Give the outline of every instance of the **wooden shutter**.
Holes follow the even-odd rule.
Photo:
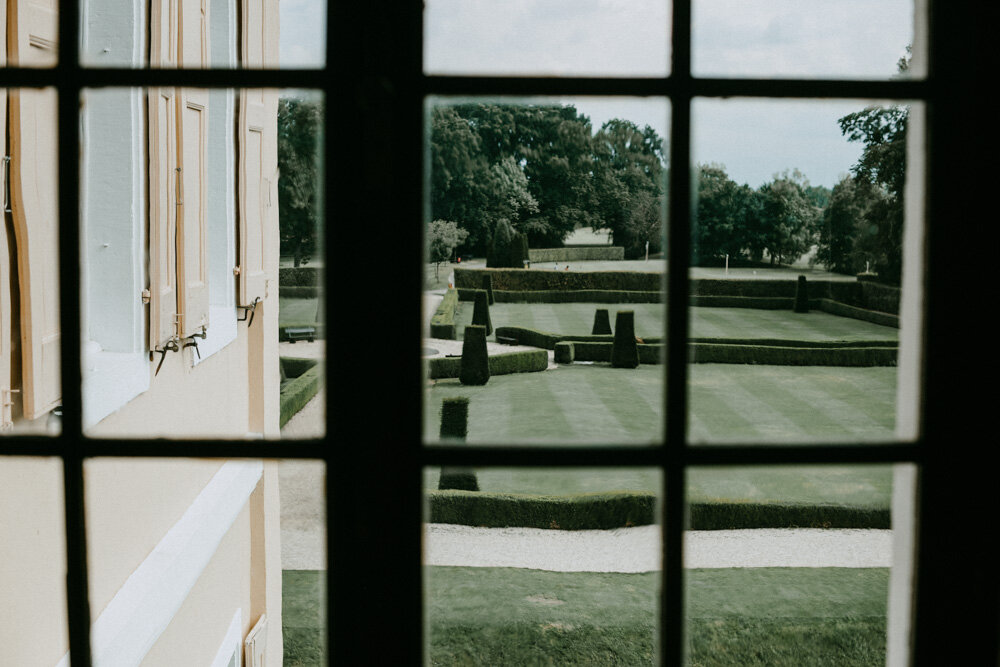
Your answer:
[[[35,419],[52,409],[60,400],[60,355],[58,194],[57,179],[57,99],[55,91],[50,89],[11,89],[8,93],[9,104],[10,186],[12,215],[17,256],[20,294],[23,411],[26,418]],[[29,67],[52,67],[56,62],[57,14],[55,0],[22,0],[9,3],[8,28],[9,63]]]
[[[180,202],[178,208],[177,239],[177,270],[178,298],[180,309],[180,337],[188,337],[203,330],[209,323],[208,249],[207,218],[207,166],[209,96],[207,90],[184,88],[178,90],[178,135],[180,163]],[[207,66],[209,61],[208,0],[179,0],[179,65],[185,68],[199,68]]]
[[[276,170],[277,150],[276,117],[277,103],[274,91],[259,89],[247,89],[240,92],[239,145],[239,299],[241,305],[250,305],[258,298],[265,298],[267,249],[271,223],[276,221],[277,210],[276,189]],[[242,0],[241,13],[241,65],[249,70],[277,66],[277,4],[272,0]]]
[[[11,364],[12,345],[10,275],[9,246],[6,223],[4,219],[0,224],[0,430],[8,428],[12,425]],[[8,206],[9,161],[5,157],[0,166],[0,197],[4,211]],[[6,116],[7,106],[6,89],[0,88],[0,146],[6,146],[7,120]],[[0,2],[0,36],[6,36],[6,2]],[[6,66],[6,39],[0,39],[0,67]],[[6,214],[0,211],[0,216],[5,218]]]
[[[168,341],[178,335],[176,321],[178,311],[176,277],[176,231],[178,192],[177,170],[179,166],[177,151],[177,102],[176,89],[172,88],[151,88],[147,95],[149,130],[149,281],[150,285],[149,324],[149,350],[160,348]],[[177,67],[178,36],[177,13],[173,0],[152,0],[150,21],[151,29],[150,60],[153,67],[164,68]]]

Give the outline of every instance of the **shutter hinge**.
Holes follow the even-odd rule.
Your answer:
[[[141,302],[144,304],[149,304],[151,299],[151,294],[149,289],[143,289],[141,293]]]
[[[234,276],[238,276],[241,274],[241,270],[240,266],[237,266],[233,268],[233,274]]]
[[[4,387],[0,391],[0,430],[12,428],[13,424],[12,419],[13,393],[20,393],[19,389],[12,389]]]

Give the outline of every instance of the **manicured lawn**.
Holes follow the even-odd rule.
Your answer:
[[[326,604],[326,572],[321,570],[282,570],[282,625],[285,667],[315,667],[326,664],[326,624],[325,620]]]
[[[429,443],[438,439],[440,401],[449,395],[470,397],[468,437],[469,443],[652,443],[660,440],[663,417],[663,366],[645,364],[635,369],[612,369],[609,364],[568,365],[542,372],[494,376],[483,386],[462,386],[458,380],[439,380],[425,392],[424,435]],[[896,368],[890,367],[861,368],[694,364],[690,370],[690,434],[693,441],[734,441],[882,440],[893,438],[895,419]]]
[[[317,322],[317,315],[319,302],[319,298],[299,298],[279,297],[279,326],[298,325],[309,324]]]
[[[898,329],[818,311],[798,314],[783,310],[696,307],[690,309],[691,338],[765,338],[789,340],[818,341],[834,340],[853,341],[875,340],[882,341],[898,340]],[[496,303],[489,307],[493,326],[516,326],[566,335],[590,334],[597,308],[607,309],[613,327],[618,310],[635,311],[636,335],[640,337],[663,337],[665,305],[661,304],[616,304],[570,303],[558,304]],[[473,309],[471,302],[461,302],[457,322],[464,326],[471,323]]]
[[[434,665],[501,664],[597,664],[630,665],[653,664],[656,653],[659,574],[569,573],[503,568],[427,567],[426,572],[427,610],[430,633],[429,661]],[[885,622],[888,570],[835,568],[743,568],[688,571],[688,637],[691,665],[875,665],[884,663]]]

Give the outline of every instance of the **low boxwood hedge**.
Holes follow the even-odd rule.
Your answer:
[[[657,502],[655,492],[613,491],[598,493],[570,494],[557,496],[450,490],[427,490],[428,522],[487,527],[523,527],[547,529],[578,530],[612,529],[657,523]],[[830,528],[891,529],[891,509],[887,506],[855,506],[831,504],[804,504],[780,502],[736,502],[722,500],[693,502],[688,505],[687,530],[717,530],[779,528]]]
[[[455,286],[459,288],[479,288],[482,284],[482,276],[484,272],[490,272],[494,290],[532,291],[541,290],[559,291],[576,290],[648,291],[653,292],[663,291],[663,273],[624,271],[608,271],[592,272],[562,271],[547,269],[479,269],[455,268]]]
[[[517,344],[553,350],[558,342],[568,341],[576,343],[580,342],[613,343],[613,335],[607,334],[589,335],[585,334],[577,335],[567,335],[531,329],[525,327],[504,326],[496,328],[496,336],[510,338],[518,342]],[[645,344],[661,344],[662,338],[658,337],[647,337],[642,339]]]
[[[447,490],[427,491],[429,521],[433,523],[445,523],[487,527],[505,527],[512,526],[563,530],[608,529],[653,524],[656,520],[656,494],[652,492],[606,492],[552,496]]]
[[[459,296],[458,291],[454,289],[448,289],[443,297],[430,321],[430,335],[432,338],[456,340],[456,325],[455,318],[458,306]]]
[[[581,261],[618,261],[623,260],[625,256],[624,247],[618,246],[568,246],[559,248],[535,248],[529,250],[529,258],[531,262],[558,262]]]
[[[283,287],[294,286],[313,286],[320,285],[322,281],[321,276],[321,270],[317,267],[302,266],[300,267],[283,267],[279,268],[279,286]]]
[[[548,366],[548,353],[544,350],[524,350],[493,355],[488,358],[490,376],[524,372],[535,372],[545,370]],[[427,359],[427,377],[431,379],[446,378],[459,378],[461,369],[461,357],[439,357]]]
[[[320,289],[319,286],[291,286],[279,285],[279,296],[285,298],[316,298],[319,294]]]
[[[897,362],[897,348],[861,345],[852,347],[789,347],[766,345],[691,343],[689,359],[695,363],[714,363],[811,366],[869,367],[880,366],[895,366]]]
[[[316,359],[304,359],[281,357],[280,362],[287,380],[280,386],[279,409],[279,423],[282,427],[312,399],[318,391],[322,377],[322,368]]]
[[[895,314],[866,309],[830,299],[821,299],[818,305],[818,309],[824,312],[834,315],[867,321],[872,323],[890,327],[899,328],[899,317]]]

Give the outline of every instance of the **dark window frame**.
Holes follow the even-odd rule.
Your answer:
[[[988,391],[974,391],[962,370],[980,364],[966,349],[985,308],[983,293],[995,278],[985,262],[970,264],[968,249],[955,242],[956,228],[974,230],[980,248],[996,248],[996,229],[981,230],[966,222],[980,215],[975,196],[955,197],[970,178],[957,166],[995,158],[997,130],[982,122],[992,69],[976,69],[994,57],[990,46],[998,9],[972,0],[928,0],[928,77],[914,82],[695,79],[689,75],[691,0],[673,1],[671,76],[654,78],[438,77],[422,73],[422,2],[375,0],[363,3],[331,2],[327,18],[327,67],[320,70],[117,70],[84,68],[78,63],[80,10],[74,2],[60,8],[60,62],[53,70],[0,69],[0,85],[7,87],[53,86],[58,88],[63,420],[61,436],[0,438],[0,456],[52,456],[64,462],[70,655],[73,665],[90,665],[83,463],[90,457],[315,458],[327,462],[329,655],[332,664],[418,664],[425,658],[421,554],[421,470],[427,465],[580,466],[654,466],[664,470],[664,563],[660,621],[660,662],[679,665],[683,658],[683,572],[680,566],[682,525],[669,517],[681,514],[686,469],[695,465],[864,462],[915,463],[919,468],[912,664],[939,664],[936,649],[946,648],[950,664],[996,664],[1000,649],[1000,570],[980,516],[996,506],[994,475],[980,452],[987,446],[992,405]],[[927,105],[926,271],[924,276],[923,383],[919,438],[910,444],[690,447],[685,444],[687,364],[666,364],[667,420],[664,447],[527,448],[462,448],[421,446],[420,289],[424,178],[424,99],[429,95],[659,95],[671,101],[670,164],[689,163],[690,101],[697,96],[836,97],[916,100]],[[327,95],[326,204],[329,246],[325,288],[330,300],[331,333],[328,339],[328,437],[310,441],[133,441],[84,438],[81,421],[79,332],[79,98],[82,88],[112,86],[315,88]],[[668,290],[687,295],[688,198],[670,197]],[[668,332],[687,331],[686,299],[673,299],[667,306]],[[670,193],[688,193],[691,186],[688,170],[670,170]],[[685,336],[669,337],[668,358],[686,360]],[[397,244],[387,248],[375,246],[385,229],[391,229]],[[370,277],[367,289],[355,285],[362,267]],[[956,266],[969,290],[955,290]],[[378,266],[368,262],[376,249],[384,254]],[[393,378],[367,388],[365,378]],[[354,352],[363,338],[366,353]]]

